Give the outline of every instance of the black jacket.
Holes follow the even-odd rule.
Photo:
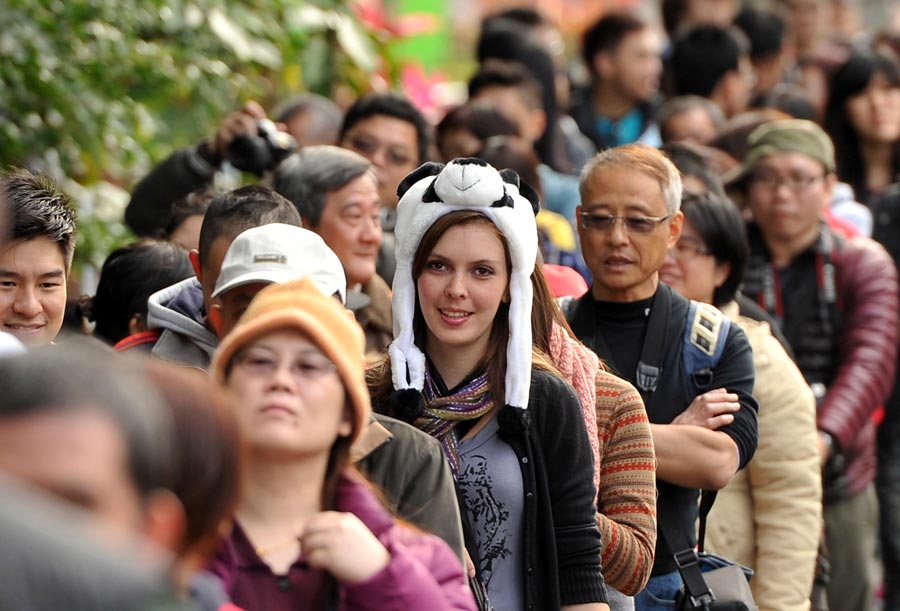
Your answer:
[[[513,418],[503,418],[504,412],[522,412],[505,406],[499,416],[500,438],[510,444],[520,461],[526,498],[525,513],[526,609],[545,610],[557,609],[561,606],[606,601],[605,585],[600,564],[601,538],[596,523],[595,489],[593,483],[593,457],[584,422],[583,411],[573,389],[559,377],[537,370],[532,372],[528,412],[530,424],[524,432],[518,432]]]
[[[584,421],[583,411],[573,389],[558,376],[533,369],[528,411],[505,406],[498,411],[499,438],[511,446],[519,460],[525,496],[524,525],[524,572],[526,609],[536,611],[558,610],[560,606],[607,601],[606,589],[600,562],[601,540],[596,521],[596,490],[593,483],[593,457]]]
[[[173,202],[196,190],[210,185],[217,170],[219,161],[210,154],[205,143],[180,149],[156,166],[134,187],[131,198],[125,212],[125,222],[137,236],[159,237],[169,221]]]

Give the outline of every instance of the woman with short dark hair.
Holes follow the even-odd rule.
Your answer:
[[[714,195],[688,194],[680,207],[685,216],[682,233],[660,272],[660,279],[688,298],[716,306],[744,330],[752,346],[756,371],[754,394],[759,403],[759,446],[749,466],[736,474],[726,488],[720,490],[707,522],[706,548],[755,569],[756,573],[750,584],[759,608],[786,611],[808,610],[822,518],[820,467],[814,398],[800,371],[771,332],[770,324],[745,317],[735,299],[743,278],[749,250],[740,213],[728,200]],[[738,405],[735,397],[714,389],[706,410],[689,409],[672,424],[693,424],[714,430],[732,421]]]

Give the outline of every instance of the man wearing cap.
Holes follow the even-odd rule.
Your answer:
[[[190,258],[196,275],[157,292],[148,299],[148,328],[159,335],[151,350],[153,357],[204,370],[208,369],[212,355],[219,343],[208,315],[211,309],[211,295],[216,285],[225,252],[236,236],[247,229],[271,223],[282,223],[300,226],[301,222],[299,214],[291,203],[270,189],[253,184],[215,196],[206,212],[201,227],[199,249],[190,251]]]
[[[774,317],[792,347],[798,365],[817,397],[817,421],[822,465],[826,538],[831,564],[831,580],[828,590],[829,607],[834,610],[866,610],[872,608],[873,583],[872,560],[875,556],[876,502],[872,483],[875,473],[875,428],[871,418],[873,411],[887,399],[894,377],[898,335],[898,278],[890,257],[879,244],[864,237],[842,238],[822,220],[836,182],[833,145],[826,134],[811,121],[785,120],[762,125],[749,136],[746,161],[726,178],[729,187],[742,196],[754,219],[749,228],[751,252],[744,294],[754,299]]]
[[[374,361],[392,340],[391,291],[388,285],[376,272],[379,252],[384,252],[384,235],[380,220],[383,209],[379,193],[379,183],[372,163],[362,155],[342,148],[326,145],[309,147],[285,160],[273,173],[273,188],[296,206],[303,221],[303,226],[320,235],[340,259],[345,271],[350,291],[362,305],[353,311],[366,336],[366,352],[369,361]],[[393,248],[389,256],[393,260]]]
[[[444,539],[459,557],[464,560],[462,528],[453,480],[439,442],[416,428],[387,416],[373,415],[368,426],[351,448],[351,459],[369,479],[384,492],[392,507],[401,518]],[[322,293],[334,297],[352,309],[353,292],[349,293],[342,263],[319,235],[303,228],[279,223],[271,223],[243,231],[234,239],[225,254],[212,295],[210,319],[221,341],[229,334],[257,294],[268,285],[309,278]]]
[[[280,223],[273,223],[249,229],[239,234],[228,248],[211,297],[214,301],[210,310],[211,321],[220,339],[229,333],[254,297],[260,290],[269,284],[279,284],[304,277],[310,278],[323,294],[336,297],[342,304],[346,304],[347,290],[345,275],[339,259],[317,234],[299,227]]]

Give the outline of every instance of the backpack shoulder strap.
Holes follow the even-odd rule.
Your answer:
[[[713,383],[713,370],[718,364],[723,354],[731,322],[721,311],[711,305],[691,300],[683,340],[683,361],[687,384],[693,396],[704,392]]]

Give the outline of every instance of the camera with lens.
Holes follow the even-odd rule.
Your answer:
[[[234,137],[227,150],[227,159],[235,168],[261,176],[267,171],[273,169],[283,160],[298,149],[295,139],[289,134],[278,130],[273,122],[267,119],[257,120],[257,135],[241,134]]]

